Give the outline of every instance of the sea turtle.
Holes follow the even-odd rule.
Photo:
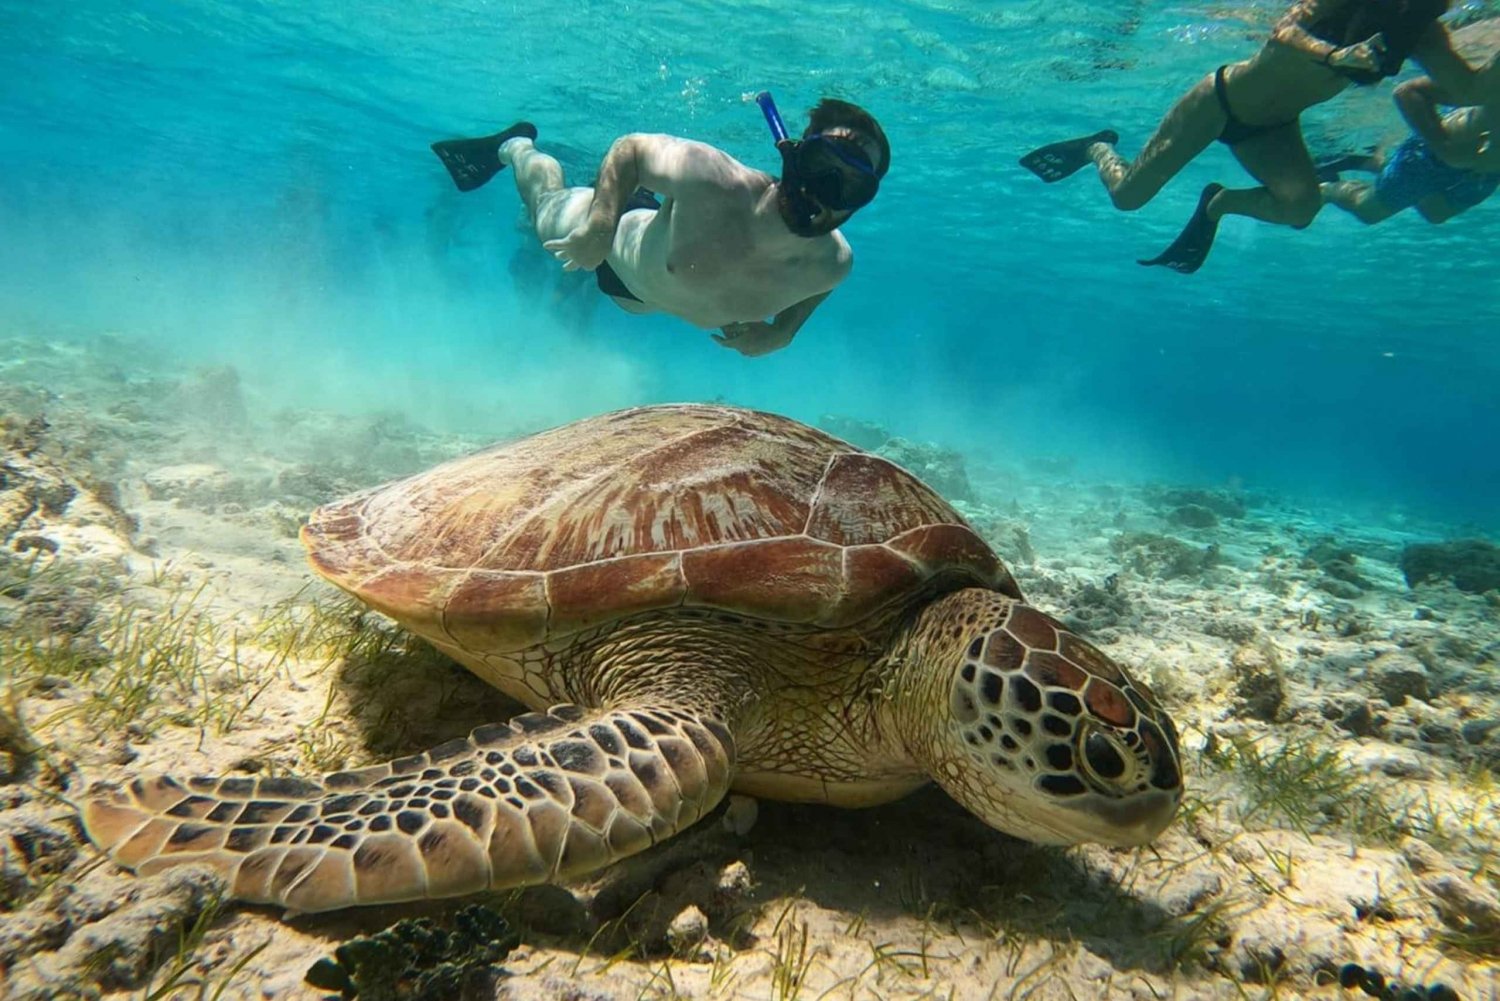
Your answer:
[[[1145,844],[1171,821],[1183,791],[1175,730],[1149,691],[1096,648],[1027,603],[1003,563],[950,505],[900,466],[782,416],[723,406],[667,405],[614,412],[513,441],[319,508],[301,533],[317,572],[427,640],[491,684],[538,711],[386,764],[309,778],[155,778],[96,788],[82,804],[86,832],[118,862],[145,874],[179,863],[208,863],[225,873],[234,897],[308,912],[552,881],[586,873],[650,846],[701,819],[732,789],[758,797],[862,807],[895,799],[932,780],[994,828],[1041,843]]]

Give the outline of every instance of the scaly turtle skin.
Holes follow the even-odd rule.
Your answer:
[[[775,415],[717,406],[675,405],[615,412],[502,445],[317,509],[301,535],[317,571],[537,711],[408,758],[317,778],[149,778],[93,791],[82,807],[87,834],[121,864],[147,874],[180,863],[208,863],[226,874],[235,898],[311,911],[464,893],[576,877],[643,849],[699,820],[731,789],[768,798],[858,806],[894,800],[931,779],[993,827],[1041,843],[1145,844],[1171,821],[1182,793],[1175,729],[1147,690],[1105,655],[1027,603],[999,559],[944,500],[901,468],[818,431]]]

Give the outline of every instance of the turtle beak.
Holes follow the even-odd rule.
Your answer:
[[[1181,789],[1171,791],[1157,790],[1135,795],[1123,800],[1095,800],[1085,808],[1102,822],[1100,827],[1109,833],[1098,841],[1117,847],[1135,847],[1150,843],[1173,821],[1181,802]]]

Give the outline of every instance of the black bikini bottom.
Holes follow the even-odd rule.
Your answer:
[[[1215,94],[1221,108],[1226,116],[1227,121],[1218,138],[1219,142],[1231,147],[1248,140],[1280,128],[1291,122],[1283,122],[1264,125],[1251,125],[1242,121],[1234,114],[1228,101],[1225,79],[1225,66],[1220,66],[1216,71],[1214,81]]]

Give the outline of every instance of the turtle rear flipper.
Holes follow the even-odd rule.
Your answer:
[[[546,882],[600,868],[690,826],[716,805],[728,789],[734,762],[733,740],[723,724],[698,712],[657,707],[588,712],[562,705],[545,714],[527,714],[417,755],[356,772],[333,773],[316,782],[302,779],[152,779],[91,794],[81,807],[88,836],[120,863],[145,875],[181,864],[206,864],[225,874],[235,900],[278,904],[300,912],[466,894],[481,890]]]

